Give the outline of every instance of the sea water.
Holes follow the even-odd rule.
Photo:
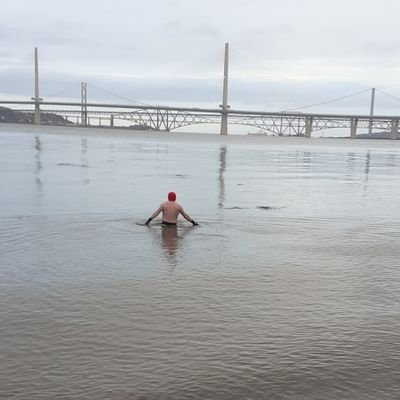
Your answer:
[[[400,399],[400,144],[394,141],[251,137],[222,137],[213,135],[145,133],[127,134],[115,131],[68,128],[5,126],[0,130],[0,398],[9,399],[297,399],[358,399]],[[177,229],[161,228],[158,218],[148,227],[140,226],[173,189],[177,194],[177,200],[200,225],[194,228],[182,218]]]

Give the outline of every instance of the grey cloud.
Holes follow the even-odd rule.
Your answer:
[[[198,25],[191,28],[189,32],[194,35],[196,36],[205,37],[210,37],[215,38],[223,36],[221,30],[210,25],[202,24],[203,25]]]
[[[373,57],[382,57],[382,56],[390,58],[398,57],[400,54],[400,41],[395,41],[390,43],[374,41],[370,41],[362,43],[357,49],[354,50],[363,55],[367,54]]]
[[[279,24],[271,29],[271,33],[274,35],[279,35],[285,37],[286,37],[295,33],[296,32],[296,28],[292,25],[286,24]]]
[[[182,22],[176,19],[174,20],[170,20],[161,25],[161,29],[170,32],[175,32],[181,29],[182,27]]]
[[[178,6],[182,4],[183,0],[164,0],[163,3],[167,6],[169,7]]]
[[[342,81],[341,89],[345,94],[362,85],[355,71],[365,71],[364,78],[368,83],[376,79],[390,87],[397,78],[396,70],[400,49],[397,37],[397,22],[398,0],[385,0],[385,7],[372,3],[368,7],[360,0],[338,0],[334,2],[315,0],[296,1],[292,0],[237,0],[233,1],[155,0],[147,2],[132,2],[117,0],[113,3],[95,0],[62,2],[14,0],[1,10],[0,20],[0,91],[32,94],[33,47],[39,46],[43,94],[59,91],[63,83],[78,84],[80,80],[97,81],[121,94],[128,88],[146,100],[219,102],[221,81],[216,79],[222,75],[224,41],[230,42],[231,99],[234,104],[264,104],[264,93],[270,93],[276,104],[292,104],[292,98],[303,98],[305,103],[319,98],[319,92],[325,93],[328,98],[334,93],[338,81]],[[272,78],[288,72],[293,78],[285,90],[283,84],[274,83]],[[312,67],[318,73],[328,75],[327,82],[317,81],[311,74]],[[2,65],[15,65],[13,76],[11,67],[2,73]],[[237,77],[251,81],[254,75],[259,79],[246,84]],[[303,76],[310,80],[305,84],[300,83]],[[184,77],[209,78],[189,80]],[[146,76],[141,81],[134,76]],[[118,74],[126,77],[118,79]],[[360,19],[360,6],[363,11]]]
[[[0,47],[0,60],[11,58],[13,57],[14,53],[12,50],[8,49],[1,49]]]
[[[85,41],[80,35],[82,31],[80,31],[78,26],[69,26],[65,24],[61,24],[56,29],[55,25],[46,28],[26,27],[10,27],[4,32],[3,30],[3,40],[6,40],[8,46],[16,45],[19,47],[21,42],[21,38],[26,38],[25,43],[28,42],[39,44],[44,43],[47,45],[81,45],[85,43]]]

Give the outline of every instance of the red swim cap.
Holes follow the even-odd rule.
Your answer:
[[[168,195],[168,200],[170,201],[174,201],[176,200],[176,196],[175,192],[169,192]]]

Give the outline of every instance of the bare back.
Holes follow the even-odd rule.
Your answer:
[[[161,211],[162,213],[162,220],[166,222],[173,223],[177,223],[177,221],[179,214],[183,214],[181,215],[186,219],[191,222],[192,221],[191,217],[187,214],[185,212],[180,204],[174,201],[166,201],[162,203],[161,203],[159,207],[153,214],[151,217],[152,219],[156,217]]]
[[[166,222],[175,223],[177,222],[178,215],[179,215],[182,209],[182,206],[178,203],[171,201],[164,201],[160,206],[162,210],[162,220]]]

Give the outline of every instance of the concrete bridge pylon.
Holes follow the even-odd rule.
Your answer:
[[[35,102],[34,120],[34,124],[39,125],[41,124],[40,111],[40,101],[42,100],[39,95],[39,72],[38,53],[38,49],[36,46],[34,49],[35,76],[35,94],[32,98]]]
[[[222,103],[220,106],[222,109],[221,119],[220,134],[223,135],[228,135],[228,110],[230,106],[228,104],[228,79],[229,57],[229,43],[225,43],[224,63],[224,67],[223,90],[223,94]]]

